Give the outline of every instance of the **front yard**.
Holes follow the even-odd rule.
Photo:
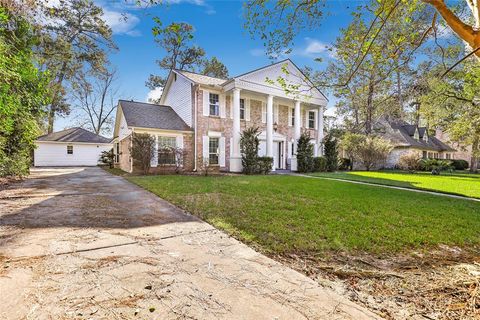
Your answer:
[[[324,284],[355,301],[363,304],[387,319],[472,319],[480,315],[480,202],[337,181],[291,176],[225,176],[213,177],[191,176],[130,176],[129,180],[199,217],[259,250],[323,283],[327,277],[331,282]],[[444,177],[435,186],[465,184],[457,189],[470,195],[478,180],[472,176],[452,176],[452,182]],[[417,175],[427,181],[430,176]]]
[[[480,198],[480,174],[460,173],[452,173],[442,172],[441,175],[435,176],[428,172],[407,173],[403,172],[373,171],[355,171],[351,172],[339,172],[329,173],[325,172],[311,174],[317,176],[365,182],[426,190],[447,193],[476,198]]]
[[[470,201],[355,184],[326,180],[289,176],[232,176],[210,177],[188,176],[149,176],[128,178],[135,183],[245,241],[259,245],[266,251],[285,254],[299,252],[319,253],[335,250],[348,252],[395,253],[411,249],[426,250],[439,244],[467,246],[480,244],[480,204]]]

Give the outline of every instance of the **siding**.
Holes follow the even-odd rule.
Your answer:
[[[119,142],[120,141],[127,137],[131,134],[131,130],[128,128],[123,111],[120,114],[119,135],[118,138]]]
[[[164,104],[171,107],[185,122],[188,126],[192,126],[192,98],[191,100],[192,90],[191,83],[182,76],[174,74],[172,80],[171,84],[166,93]]]
[[[97,165],[101,152],[110,150],[113,146],[110,144],[93,144],[59,143],[37,142],[37,147],[34,151],[34,166],[93,166]],[[67,154],[67,145],[73,145],[73,154]]]

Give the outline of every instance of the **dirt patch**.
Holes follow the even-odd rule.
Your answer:
[[[322,259],[309,255],[291,255],[276,257],[280,261],[306,274],[310,277],[325,285],[324,279],[327,278],[332,281],[331,288],[338,292],[347,296],[353,301],[364,305],[378,314],[388,319],[480,319],[480,255],[473,250],[467,251],[457,248],[442,246],[437,250],[427,253],[414,252],[409,255],[401,255],[386,257],[375,257],[364,254],[353,256],[341,254]]]
[[[0,177],[0,191],[3,190],[7,189],[11,184],[23,181],[23,179],[19,177]]]

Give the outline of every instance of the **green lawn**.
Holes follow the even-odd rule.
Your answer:
[[[311,174],[317,176],[335,178],[381,184],[404,187],[427,190],[442,192],[477,198],[480,198],[480,174],[458,173],[443,173],[439,176],[435,176],[427,172],[412,173],[394,172],[382,172],[374,171],[370,172],[362,171],[354,171],[352,172],[318,173]]]
[[[333,250],[341,250],[347,252],[363,251],[377,253],[405,251],[409,249],[427,249],[438,244],[467,246],[480,244],[480,203],[461,199],[450,198],[334,181],[291,176],[221,176],[213,177],[191,176],[136,176],[128,179],[241,239],[246,242],[258,244],[266,251],[278,253],[304,252],[323,253]]]

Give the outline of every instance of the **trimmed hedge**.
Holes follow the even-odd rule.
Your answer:
[[[456,169],[454,170],[464,170],[468,169],[469,165],[468,161],[461,159],[456,159],[454,160],[449,160],[451,161],[451,165]]]
[[[346,171],[351,169],[352,163],[350,159],[348,158],[340,158],[339,162],[338,169],[342,171]]]
[[[314,157],[313,160],[314,165],[313,166],[313,171],[316,172],[322,172],[326,171],[326,168],[327,162],[325,157]]]
[[[273,164],[273,158],[264,156],[265,157],[257,157],[257,172],[261,174],[267,174],[272,170]]]

